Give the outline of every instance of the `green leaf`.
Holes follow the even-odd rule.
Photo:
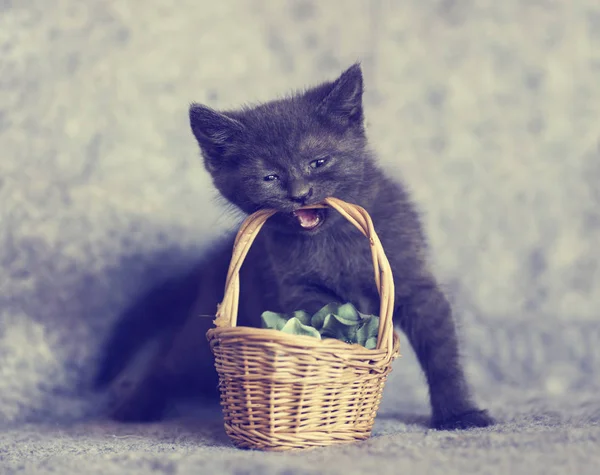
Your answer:
[[[321,339],[320,333],[314,328],[310,326],[302,324],[300,320],[296,317],[292,317],[286,323],[281,330],[282,332],[295,335],[302,335],[315,337]]]
[[[361,324],[354,322],[350,322],[334,314],[330,314],[326,316],[321,332],[322,337],[333,338],[350,343],[356,343],[357,341],[356,334]]]
[[[379,326],[379,317],[374,316],[370,315],[365,315],[363,318],[363,323],[361,327],[357,332],[357,343],[358,343],[366,347],[366,345],[369,340],[374,338],[376,346],[377,341]]]
[[[377,337],[371,337],[365,342],[364,346],[368,349],[376,349],[377,345]]]
[[[279,330],[283,330],[282,329],[288,321],[289,317],[282,313],[278,313],[270,311],[266,311],[261,314],[262,326],[263,328]]]
[[[307,312],[303,310],[299,310],[294,312],[293,311],[292,318],[297,318],[303,325],[307,325],[310,326],[312,318],[310,314]]]
[[[347,303],[340,306],[334,314],[342,321],[347,324],[356,324],[361,322],[361,317],[359,313],[355,307],[351,303]]]
[[[336,314],[341,304],[335,303],[331,303],[326,305],[313,315],[311,321],[313,327],[319,330],[322,328],[326,317],[331,314]]]

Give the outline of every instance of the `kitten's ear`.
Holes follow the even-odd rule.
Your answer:
[[[198,104],[191,104],[189,112],[190,125],[193,133],[202,149],[208,154],[222,153],[232,141],[234,139],[243,132],[244,126],[239,122],[206,106]]]
[[[363,78],[360,64],[356,63],[344,72],[341,75],[332,85],[330,91],[317,108],[318,113],[343,126],[358,125],[362,125],[363,119],[362,97],[363,93]]]

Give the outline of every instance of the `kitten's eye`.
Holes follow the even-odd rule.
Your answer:
[[[275,174],[271,174],[264,177],[264,181],[275,181],[279,179],[279,176]]]
[[[310,163],[310,167],[314,169],[321,167],[328,161],[328,157],[324,157],[326,158],[322,158],[314,160],[311,162]]]

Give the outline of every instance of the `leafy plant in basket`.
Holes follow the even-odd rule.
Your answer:
[[[350,303],[341,304],[337,303],[329,303],[313,315],[301,310],[288,314],[266,311],[261,315],[263,328],[278,330],[288,334],[310,336],[320,339],[327,338],[334,338],[350,344],[358,344],[368,349],[376,349],[379,325],[379,317],[372,315],[367,315],[360,312]]]

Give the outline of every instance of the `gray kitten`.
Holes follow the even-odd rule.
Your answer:
[[[360,66],[356,63],[335,80],[279,100],[249,108],[219,112],[194,103],[189,110],[191,129],[201,149],[205,165],[216,187],[225,199],[247,214],[266,207],[281,211],[267,222],[248,255],[241,272],[240,325],[259,326],[262,310],[289,312],[300,309],[313,313],[329,302],[352,302],[362,313],[377,314],[380,304],[373,278],[369,246],[364,236],[334,210],[298,210],[302,205],[319,203],[330,195],[363,206],[370,213],[393,270],[396,287],[395,323],[406,333],[428,382],[432,412],[431,426],[442,430],[489,426],[495,421],[473,403],[459,358],[455,326],[449,304],[428,267],[426,259],[426,243],[419,217],[404,187],[386,176],[376,162],[365,136],[362,100],[363,80]],[[160,284],[127,310],[111,337],[95,382],[101,387],[111,384],[121,392],[112,417],[126,421],[155,420],[161,417],[171,398],[192,394],[217,394],[217,376],[204,334],[212,321],[194,316],[213,313],[221,299],[233,241],[233,234],[216,244],[190,272]],[[152,339],[160,344],[158,351],[149,350],[142,369],[130,363],[136,350]]]

